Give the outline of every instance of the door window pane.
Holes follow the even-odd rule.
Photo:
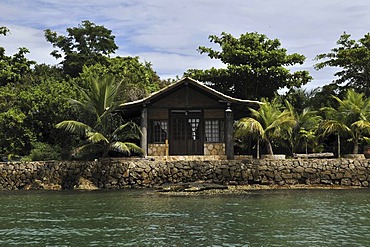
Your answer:
[[[188,122],[190,126],[190,130],[189,133],[191,133],[191,138],[189,139],[195,140],[199,139],[199,133],[198,126],[199,128],[200,119],[198,118],[192,118],[188,119]]]

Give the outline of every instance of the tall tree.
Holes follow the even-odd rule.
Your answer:
[[[11,83],[20,83],[24,82],[24,77],[30,73],[31,73],[31,66],[37,63],[36,62],[28,59],[24,56],[30,51],[24,47],[19,48],[18,52],[12,56],[5,55],[5,48],[0,46],[0,86],[8,85],[6,84]],[[6,36],[10,31],[7,27],[0,27],[0,35]]]
[[[272,98],[277,90],[286,87],[298,87],[307,83],[312,79],[309,75],[308,71],[297,71],[293,73],[286,67],[304,63],[305,57],[297,53],[287,54],[287,50],[281,47],[281,42],[277,39],[271,40],[264,35],[253,32],[242,34],[239,38],[235,38],[230,34],[223,32],[220,37],[213,35],[209,36],[210,41],[220,46],[221,52],[208,47],[201,46],[197,49],[201,54],[206,53],[212,59],[218,59],[227,66],[224,68],[213,68],[205,70],[191,69],[184,74],[208,83],[217,90],[234,97],[243,99]]]
[[[349,88],[352,88],[359,92],[363,92],[368,98],[370,95],[370,33],[365,34],[363,38],[359,39],[358,41],[351,39],[351,34],[343,33],[337,42],[338,47],[332,49],[331,52],[321,54],[316,56],[316,61],[323,61],[316,64],[315,68],[319,70],[325,67],[334,67],[341,68],[340,71],[333,74],[339,78],[332,83],[342,87],[345,90]]]
[[[116,36],[112,35],[112,31],[103,26],[99,26],[85,19],[79,27],[67,28],[68,36],[59,35],[47,28],[44,32],[46,40],[51,43],[55,47],[61,50],[55,50],[50,53],[57,59],[62,58],[64,59],[61,63],[66,74],[70,75],[72,77],[77,77],[82,70],[83,65],[92,65],[98,62],[105,63],[106,56],[115,52],[118,48],[114,40]]]
[[[115,117],[117,108],[121,102],[117,101],[117,96],[120,91],[119,88],[121,83],[117,83],[113,76],[106,76],[102,78],[93,77],[89,79],[89,89],[81,89],[82,100],[70,100],[74,105],[80,109],[81,114],[85,114],[82,121],[74,120],[66,120],[61,122],[56,125],[57,128],[63,129],[69,132],[82,135],[85,140],[75,149],[76,154],[98,155],[104,157],[108,156],[110,151],[114,151],[128,154],[135,153],[141,153],[142,151],[137,145],[129,141],[139,137],[139,127],[132,122],[124,123]]]
[[[131,57],[121,57],[107,58],[107,63],[105,64],[97,63],[91,66],[84,66],[82,73],[80,73],[80,77],[76,79],[77,83],[82,87],[88,88],[84,83],[88,82],[90,77],[103,77],[107,75],[113,75],[117,81],[122,81],[121,90],[118,97],[122,100],[127,101],[133,101],[144,97],[151,93],[160,89],[161,85],[161,81],[149,62],[140,63],[139,57]]]
[[[23,156],[28,154],[34,142],[43,142],[53,146],[58,145],[62,146],[67,149],[74,142],[69,136],[68,138],[59,131],[55,130],[54,125],[69,116],[75,115],[73,110],[65,99],[67,97],[76,97],[76,88],[67,81],[57,80],[50,73],[48,78],[43,76],[39,76],[36,71],[33,71],[27,79],[27,83],[19,84],[10,83],[5,86],[0,87],[0,153],[19,155]]]

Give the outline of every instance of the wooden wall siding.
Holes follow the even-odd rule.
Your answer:
[[[173,92],[169,95],[163,98],[152,104],[153,107],[157,107],[180,108],[188,108],[186,107],[193,108],[210,108],[223,107],[224,105],[219,103],[218,101],[196,90],[191,87],[183,87]]]
[[[169,118],[168,114],[168,109],[159,109],[148,107],[148,119],[151,120],[168,120]]]
[[[149,105],[148,110],[148,119],[151,120],[165,120],[169,119],[169,110],[167,109],[165,109],[151,108]],[[204,118],[207,119],[224,119],[225,117],[225,110],[223,109],[204,109]],[[174,107],[173,105],[169,105],[168,107]]]
[[[204,112],[204,118],[207,119],[224,119],[225,117],[225,110],[223,109],[205,109]]]

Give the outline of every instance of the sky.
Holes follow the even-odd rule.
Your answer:
[[[62,35],[66,35],[66,28],[78,26],[84,20],[88,20],[98,25],[102,25],[113,32],[118,49],[114,55],[121,56],[139,56],[141,60],[151,62],[155,71],[163,79],[181,77],[187,69],[205,69],[224,66],[220,61],[211,59],[205,54],[201,54],[196,50],[200,45],[216,49],[220,48],[208,40],[209,35],[219,35],[223,32],[231,33],[235,38],[247,32],[257,32],[265,35],[270,39],[279,39],[283,48],[287,49],[288,54],[297,53],[307,56],[304,64],[290,68],[292,70],[308,70],[314,79],[304,87],[309,90],[333,82],[336,68],[327,68],[317,71],[313,68],[315,55],[330,52],[343,32],[351,34],[353,39],[358,40],[370,31],[370,1],[366,0],[201,0],[37,0],[0,0],[0,26],[5,26],[10,29],[10,35],[0,37],[0,45],[6,49],[6,55],[14,55],[19,47],[26,47],[31,51],[26,57],[39,63],[54,64],[61,62],[50,55],[54,47],[44,39],[44,29],[50,29]]]

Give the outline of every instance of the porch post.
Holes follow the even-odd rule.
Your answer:
[[[226,132],[225,138],[226,136],[226,151],[227,159],[230,160],[234,159],[234,150],[233,131],[233,113],[229,106],[228,106],[226,110],[225,109],[226,120],[226,124],[225,128]]]
[[[148,125],[147,108],[144,104],[141,113],[140,123],[141,131],[141,142],[140,142],[144,157],[148,156],[147,155],[147,143],[148,145],[147,138],[147,129]]]

